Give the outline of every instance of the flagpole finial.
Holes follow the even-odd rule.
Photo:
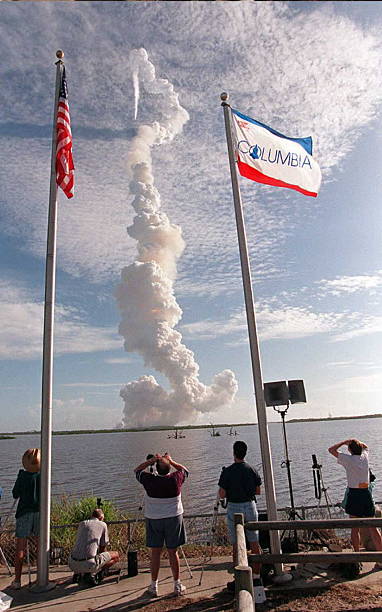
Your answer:
[[[64,51],[59,49],[59,50],[56,51],[56,57],[60,60],[62,60],[64,57]]]
[[[221,102],[222,100],[221,106],[230,106],[228,101],[229,97],[229,94],[226,92],[222,92],[220,96]]]

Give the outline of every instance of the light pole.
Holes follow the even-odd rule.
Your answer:
[[[306,403],[306,398],[303,380],[293,380],[291,381],[280,381],[264,384],[264,395],[266,406],[272,406],[274,410],[280,414],[282,421],[282,425],[284,448],[284,460],[280,466],[286,467],[287,471],[288,482],[290,501],[290,506],[289,519],[294,520],[298,516],[295,509],[291,471],[286,431],[285,416],[291,403]],[[294,531],[294,543],[297,552],[298,544],[297,531]]]

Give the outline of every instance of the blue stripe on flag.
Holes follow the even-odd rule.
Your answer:
[[[239,117],[247,121],[266,129],[273,134],[277,136],[291,141],[296,142],[302,146],[306,150],[309,155],[312,155],[312,137],[298,138],[294,138],[288,137],[284,135],[270,127],[258,121],[253,119],[234,109],[232,109],[232,112]]]

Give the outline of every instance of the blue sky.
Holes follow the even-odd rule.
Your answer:
[[[381,232],[381,115],[382,7],[375,2],[80,2],[0,2],[1,88],[0,92],[1,188],[0,351],[1,431],[40,429],[42,318],[55,53],[59,47],[65,50],[76,169],[76,191],[72,201],[59,194],[54,389],[54,428],[59,429],[113,427],[127,417],[119,390],[143,376],[154,377],[165,393],[172,391],[168,378],[137,350],[125,351],[118,329],[122,317],[115,295],[122,269],[137,259],[137,242],[125,232],[134,219],[128,162],[139,126],[168,121],[166,96],[141,86],[138,115],[135,121],[131,50],[144,47],[158,79],[168,79],[189,117],[168,141],[151,148],[152,174],[164,215],[181,229],[185,247],[176,262],[177,272],[171,286],[182,315],[175,327],[199,367],[197,381],[208,394],[216,373],[232,370],[239,389],[231,403],[166,414],[167,422],[247,422],[256,420],[235,224],[220,96],[221,91],[229,91],[233,107],[292,137],[311,135],[324,178],[318,199],[241,180],[255,295],[264,381],[304,379],[308,403],[290,408],[291,418],[380,413],[378,399],[382,389]],[[147,412],[149,422],[159,422],[164,413]],[[146,411],[146,399],[137,410]]]

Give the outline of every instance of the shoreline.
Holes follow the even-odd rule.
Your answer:
[[[87,430],[63,430],[53,431],[51,435],[69,435],[113,433],[132,433],[152,431],[166,431],[204,429],[209,429],[241,427],[245,427],[257,425],[257,422],[249,423],[235,423],[229,424],[225,423],[210,425],[196,425],[172,426],[168,425],[164,426],[156,426],[144,428],[101,429]],[[370,415],[344,416],[333,417],[290,419],[286,421],[289,425],[291,423],[310,422],[318,422],[361,419],[382,418],[382,414],[374,414]],[[0,440],[2,436],[11,436],[40,434],[40,430],[26,431],[0,432]],[[268,421],[268,423],[278,423],[278,421]]]

